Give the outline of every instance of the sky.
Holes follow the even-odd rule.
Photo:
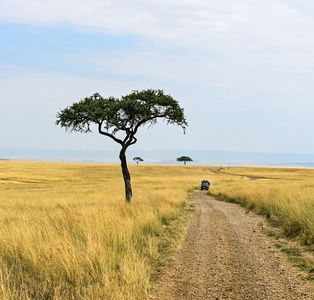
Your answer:
[[[55,125],[57,112],[77,101],[98,92],[104,97],[120,97],[136,90],[149,89],[161,89],[178,101],[183,108],[189,125],[185,135],[179,126],[167,125],[160,120],[153,128],[142,127],[137,134],[138,141],[131,150],[208,150],[277,153],[303,153],[314,154],[313,130],[314,126],[314,2],[309,0],[219,0],[161,0],[157,1],[147,0],[0,0],[0,148],[29,149],[113,150],[121,148],[118,144],[94,131],[88,134],[70,133]]]

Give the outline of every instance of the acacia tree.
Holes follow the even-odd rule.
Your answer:
[[[147,125],[151,126],[157,123],[157,119],[160,118],[164,120],[169,124],[180,125],[184,131],[188,125],[184,115],[184,110],[179,106],[178,102],[169,95],[165,95],[162,90],[147,89],[142,91],[135,91],[120,98],[109,97],[104,99],[99,93],[95,94],[69,106],[57,113],[56,125],[63,127],[68,131],[85,133],[92,132],[91,127],[94,123],[96,125],[100,134],[108,137],[121,145],[121,148],[119,156],[121,163],[122,172],[125,184],[125,193],[127,202],[131,202],[132,196],[132,191],[130,174],[127,166],[126,153],[127,148],[137,142],[136,134],[141,126]],[[122,132],[123,137],[120,138]]]
[[[143,159],[139,157],[134,157],[133,160],[136,161],[137,165],[138,163],[143,161]]]
[[[190,157],[186,156],[182,156],[178,158],[177,157],[177,161],[182,162],[183,160],[184,164],[185,166],[186,164],[186,162],[191,161],[193,161]]]

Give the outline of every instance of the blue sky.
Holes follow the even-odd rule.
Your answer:
[[[314,153],[314,140],[312,136],[314,125],[314,55],[314,4],[310,1],[250,0],[188,0],[146,1],[56,0],[1,0],[0,5],[0,91],[1,100],[0,121],[1,148],[108,150],[120,149],[118,145],[95,132],[91,134],[65,133],[63,129],[54,125],[56,112],[75,102],[98,91],[103,97],[112,96],[119,97],[132,91],[149,88],[162,89],[173,96],[184,107],[189,127],[185,136],[180,128],[159,123],[151,129],[143,128],[138,135],[138,142],[132,149],[148,150],[165,149],[210,150],[287,153]]]

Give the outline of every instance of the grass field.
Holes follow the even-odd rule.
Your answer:
[[[280,226],[283,230],[286,236],[298,239],[302,244],[306,245],[313,246],[314,242],[314,169],[288,168],[251,168],[232,167],[230,168],[217,168],[213,170],[216,184],[209,192],[221,200],[238,203],[250,210],[266,216],[272,223]]]
[[[76,164],[28,162],[6,162],[2,161],[0,168],[0,299],[145,299],[158,278],[158,273],[171,257],[187,225],[187,218],[191,211],[191,207],[186,200],[188,192],[197,186],[207,171],[197,167],[130,165],[134,192],[133,203],[130,205],[124,202],[124,186],[120,165]]]
[[[188,193],[199,186],[201,180],[207,178],[212,182],[211,193],[224,200],[236,202],[266,216],[283,227],[287,235],[298,238],[303,244],[313,245],[314,237],[314,169],[256,168],[243,168],[237,167],[227,168],[188,166],[164,166],[130,165],[134,197],[130,205],[124,202],[124,185],[119,165],[51,163],[1,161],[0,166],[0,299],[146,299],[156,283],[163,268],[171,259],[181,240],[193,210],[193,204],[187,200]]]

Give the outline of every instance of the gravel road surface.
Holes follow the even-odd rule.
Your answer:
[[[206,196],[206,192],[198,191],[193,193],[191,200],[196,202],[196,211],[191,223],[185,240],[174,262],[170,267],[154,297],[161,300],[174,299],[271,299],[314,299],[313,290],[307,282],[302,279],[299,272],[287,262],[287,257],[274,246],[271,240],[263,235],[261,229],[264,219],[251,213],[247,213],[239,205],[217,201],[213,197]]]

